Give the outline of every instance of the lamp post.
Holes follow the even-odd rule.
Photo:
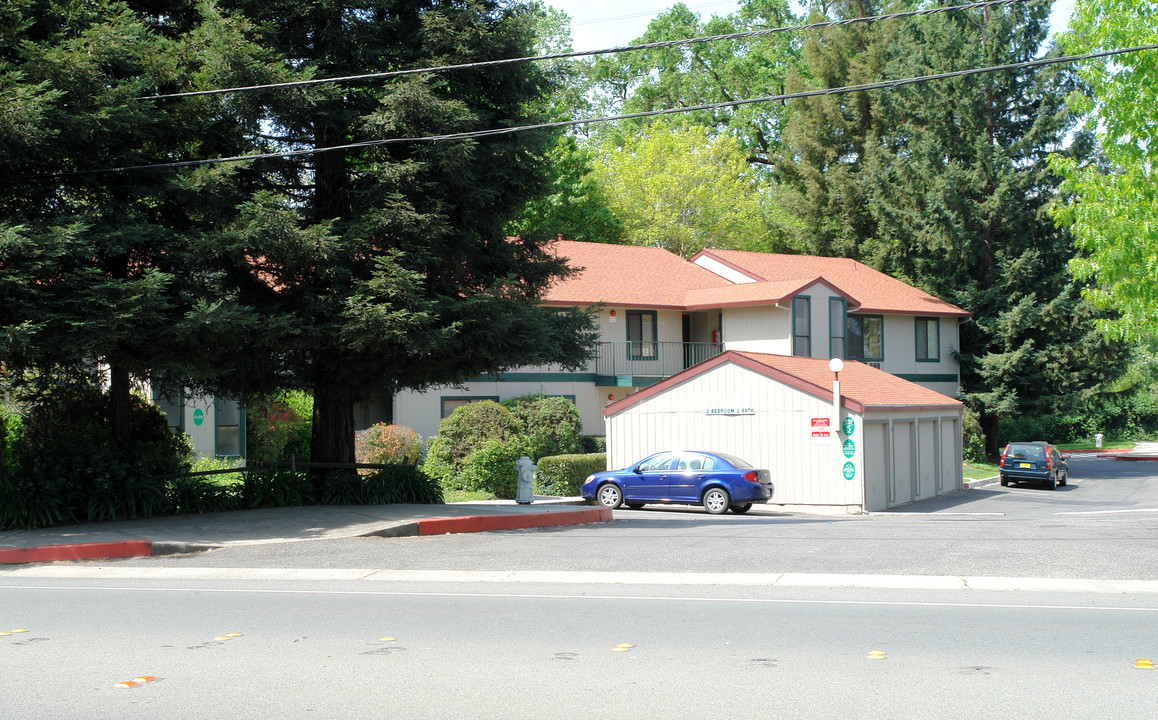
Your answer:
[[[833,358],[829,361],[829,367],[834,374],[833,387],[833,415],[831,423],[833,437],[839,440],[839,436],[836,433],[838,428],[840,428],[841,418],[840,404],[841,400],[839,374],[843,368],[843,361],[839,358]]]

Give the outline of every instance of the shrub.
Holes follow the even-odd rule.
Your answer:
[[[963,459],[967,462],[982,462],[986,461],[985,444],[985,438],[977,414],[966,407],[963,417]]]
[[[308,461],[312,428],[312,397],[300,391],[284,391],[273,395],[251,399],[246,405],[246,447],[248,460],[253,464],[270,465],[288,459],[292,454],[297,460]]]
[[[574,403],[565,398],[556,396],[545,396],[536,394],[524,396],[504,401],[503,406],[508,408],[519,424],[519,431],[529,442],[529,455],[533,462],[544,456],[575,453],[579,450],[582,425],[580,413]]]
[[[222,476],[180,476],[169,481],[167,495],[167,511],[172,514],[193,514],[221,512],[240,509],[242,505],[241,482],[235,485],[222,483],[213,479]]]
[[[592,473],[606,470],[606,453],[590,453],[542,457],[537,465],[535,477],[537,494],[567,497],[579,495],[582,483]]]
[[[585,435],[580,437],[580,443],[579,454],[606,453],[606,436]]]
[[[308,473],[285,470],[266,470],[245,472],[241,494],[243,506],[250,508],[280,507],[304,505],[312,503],[312,492],[313,484]]]
[[[460,477],[464,473],[467,457],[490,441],[505,443],[519,432],[518,422],[508,409],[493,401],[479,401],[461,406],[441,422],[438,436],[432,443],[422,469],[447,489],[469,489],[467,481]]]
[[[422,439],[413,429],[404,426],[390,425],[380,423],[356,434],[355,456],[358,463],[365,463],[395,465],[416,465],[422,450]]]
[[[489,491],[499,498],[511,499],[515,497],[518,478],[516,464],[517,458],[529,454],[529,443],[523,438],[515,438],[509,441],[488,440],[468,457],[463,465],[462,478],[463,490]]]
[[[111,413],[110,399],[101,392],[94,379],[75,375],[41,379],[40,392],[32,391],[26,399],[26,411],[21,432],[11,448],[10,476],[34,480],[8,483],[9,491],[23,495],[31,493],[56,500],[18,499],[17,505],[42,518],[52,515],[58,523],[81,519],[102,520],[147,517],[165,511],[166,477],[187,470],[192,452],[186,435],[173,435],[161,410],[136,395],[130,397],[129,419],[134,435],[129,442],[115,442],[108,419]],[[44,524],[30,514],[18,524]],[[51,512],[41,512],[35,508],[51,508]]]

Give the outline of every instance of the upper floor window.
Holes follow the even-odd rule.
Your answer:
[[[641,358],[650,359],[656,357],[657,325],[657,316],[655,311],[627,311],[627,336],[630,346],[630,354],[632,358],[637,359]]]
[[[939,318],[917,317],[915,321],[916,329],[916,361],[935,362],[940,360],[939,323]]]
[[[844,298],[829,298],[829,333],[830,337],[829,358],[845,358],[846,330],[845,316],[846,310]]]
[[[792,299],[792,320],[793,354],[797,356],[811,357],[810,339],[811,335],[811,320],[810,297],[797,297]]]
[[[445,397],[441,398],[441,418],[448,418],[457,408],[470,403],[488,400],[498,402],[499,400],[498,396],[462,396],[460,397]]]
[[[875,315],[848,315],[846,323],[847,339],[847,359],[868,362],[879,362],[883,360],[883,316]]]

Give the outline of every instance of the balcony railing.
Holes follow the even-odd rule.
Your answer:
[[[596,365],[597,385],[637,386],[649,385],[721,353],[723,348],[717,343],[622,341],[600,343]]]

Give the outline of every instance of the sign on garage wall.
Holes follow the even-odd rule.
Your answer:
[[[822,444],[830,442],[832,437],[831,428],[831,420],[827,417],[813,417],[811,420],[811,439],[814,444]]]

